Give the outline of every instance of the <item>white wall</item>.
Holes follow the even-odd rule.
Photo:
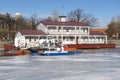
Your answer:
[[[16,37],[15,38],[15,46],[18,47],[18,46],[21,47],[25,47],[25,37],[23,36],[18,36]]]

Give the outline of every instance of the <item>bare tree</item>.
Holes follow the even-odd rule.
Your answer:
[[[36,14],[32,14],[30,18],[30,21],[32,29],[35,30],[36,28],[37,23],[38,25],[37,21],[38,23],[37,15]]]
[[[11,36],[10,35],[10,31],[13,26],[15,21],[11,16],[9,13],[6,13],[5,17],[4,18],[6,26],[8,30],[8,40],[10,40]]]
[[[115,20],[114,17],[113,17],[111,21],[108,25],[107,34],[109,39],[115,37],[113,36],[117,34],[117,25]]]
[[[0,14],[0,30],[3,29],[4,29],[4,18],[2,14]]]
[[[97,21],[98,19],[93,17],[91,14],[85,14],[82,9],[77,9],[68,13],[68,20],[71,21],[79,22],[83,22],[91,26],[93,26],[99,22]]]
[[[116,35],[116,39],[120,38],[120,15],[116,16],[118,17],[112,17],[111,21],[108,25],[108,31],[107,29],[108,36],[109,38],[113,38],[112,34],[113,35]]]
[[[20,17],[15,20],[16,22],[16,31],[18,31],[22,29],[27,29],[28,28],[27,25],[27,19],[24,17],[22,16]]]

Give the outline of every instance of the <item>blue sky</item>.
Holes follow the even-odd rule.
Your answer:
[[[29,16],[35,13],[41,17],[43,18],[44,17],[48,17],[48,16],[53,14],[51,13],[55,10],[57,10],[60,14],[64,14],[65,15],[69,12],[76,9],[80,8],[81,9],[86,13],[92,14],[94,17],[99,19],[100,23],[99,25],[104,27],[109,22],[114,15],[115,17],[119,15],[120,15],[120,0],[0,0],[0,13],[10,13],[12,15],[17,12],[23,13],[21,14],[24,16]],[[64,5],[64,9],[63,7]]]

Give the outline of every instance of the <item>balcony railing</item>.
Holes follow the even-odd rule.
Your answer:
[[[90,33],[86,32],[75,30],[68,31],[64,30],[58,30],[60,31],[54,30],[49,30],[48,33],[51,34],[88,34]]]

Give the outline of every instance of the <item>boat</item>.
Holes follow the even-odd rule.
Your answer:
[[[4,48],[5,51],[13,50],[17,50],[19,48],[14,46],[15,45],[8,44],[4,44],[3,48]]]
[[[2,54],[1,56],[17,56],[26,55],[30,52],[27,50],[21,50],[23,49],[19,50],[13,49],[8,51],[7,51]]]
[[[116,48],[116,45],[114,44],[68,44],[67,47],[70,48],[83,49],[98,49],[111,48]]]
[[[32,51],[28,54],[35,55],[48,56],[56,56],[69,55],[77,54],[81,53],[81,51],[77,51],[75,48],[71,48],[70,50],[70,48],[68,49],[64,47],[58,48],[60,47],[54,48],[56,47],[49,47],[49,48],[44,50],[40,50],[36,52],[34,51]]]
[[[59,56],[68,55],[79,54],[81,52],[74,50],[76,51],[46,51],[40,54],[43,56]]]

